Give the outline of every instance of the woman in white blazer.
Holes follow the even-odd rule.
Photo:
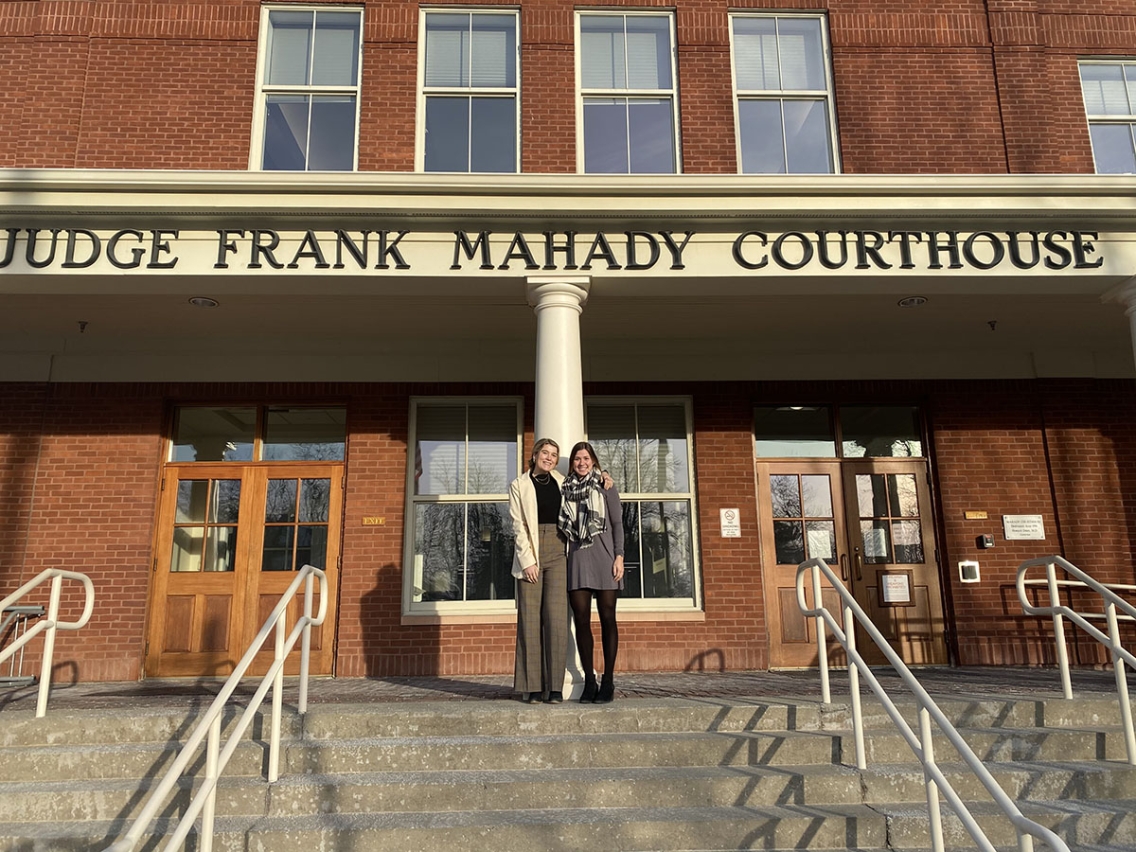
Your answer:
[[[568,644],[568,611],[566,554],[565,541],[557,526],[562,501],[560,487],[564,477],[556,470],[560,449],[554,440],[543,438],[535,441],[528,469],[511,484],[509,504],[515,538],[515,554],[512,574],[517,580],[517,603],[518,609],[514,688],[526,703],[562,703]]]

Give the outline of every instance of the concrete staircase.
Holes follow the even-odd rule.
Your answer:
[[[881,710],[867,698],[869,770],[855,771],[848,709],[807,700],[624,699],[608,706],[529,706],[509,701],[455,701],[313,706],[305,718],[288,715],[280,782],[263,781],[266,756],[262,726],[237,751],[220,786],[215,849],[272,852],[458,852],[556,850],[921,850],[929,847],[921,771]],[[0,711],[0,850],[7,852],[102,850],[123,832],[147,785],[168,765],[194,722],[173,711],[129,711],[58,711],[38,721],[25,711]],[[1114,852],[1136,850],[1136,769],[1126,766],[1115,701],[1095,698],[1075,701],[1011,699],[939,702],[1028,816],[1059,831],[1073,849]],[[974,779],[953,764],[948,768],[996,845],[1015,849],[1015,834]],[[153,849],[189,799],[188,782],[174,798],[141,848]],[[947,825],[950,848],[974,848],[954,821]],[[941,761],[952,760],[945,741],[936,747]]]

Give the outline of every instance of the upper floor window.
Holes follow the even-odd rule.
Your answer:
[[[518,70],[517,15],[513,12],[423,11],[424,46],[420,53],[420,89],[423,97],[419,109],[419,169],[429,172],[516,172],[518,167]]]
[[[577,142],[583,172],[624,174],[675,173],[679,170],[675,81],[673,17],[669,14],[645,13],[609,14],[603,13],[578,14],[577,71],[580,121]]]
[[[834,127],[827,41],[822,18],[812,16],[739,14],[731,17],[738,158],[741,173],[766,174],[834,173],[836,169]]]
[[[358,120],[362,13],[359,9],[291,6],[267,8],[263,11],[258,76],[258,105],[254,122],[252,167],[267,170],[322,171],[349,171],[355,169]]]
[[[1096,174],[1136,174],[1136,60],[1117,61],[1083,61],[1080,65],[1081,83],[1090,133]]]

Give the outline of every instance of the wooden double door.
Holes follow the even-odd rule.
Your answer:
[[[146,676],[224,676],[233,670],[302,566],[309,563],[328,572],[328,612],[324,623],[312,632],[311,673],[331,674],[343,493],[343,464],[318,463],[193,464],[167,465],[162,487],[145,664]],[[264,673],[272,662],[272,637],[254,663],[251,674]],[[290,629],[301,612],[302,594],[294,600],[286,619]],[[298,672],[299,649],[290,656],[285,673]]]
[[[925,461],[875,459],[851,461],[758,462],[757,483],[761,528],[763,572],[770,637],[770,665],[774,668],[806,668],[819,664],[814,620],[804,618],[797,602],[795,580],[798,563],[814,557],[822,558],[832,567],[890,644],[909,665],[946,664],[947,652],[927,466]],[[860,632],[856,646],[871,663],[883,662],[885,658],[874,643]],[[822,601],[840,619],[841,605],[830,585]],[[843,654],[829,642],[830,662],[843,664]]]

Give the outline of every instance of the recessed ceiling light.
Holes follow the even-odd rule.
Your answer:
[[[918,307],[924,305],[928,301],[926,297],[918,296],[910,296],[902,299],[897,302],[897,306],[906,308],[911,307]]]
[[[190,304],[197,307],[210,308],[217,307],[220,303],[214,299],[207,297],[193,297],[188,300]]]

